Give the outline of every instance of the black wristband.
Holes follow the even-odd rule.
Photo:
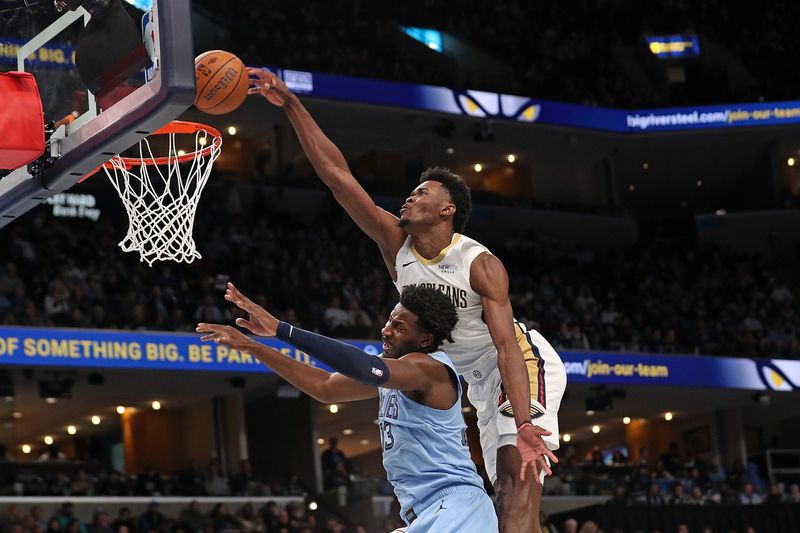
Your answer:
[[[281,321],[278,325],[276,329],[276,333],[275,337],[282,341],[286,341],[290,340],[291,334],[293,327],[289,324],[285,322]]]

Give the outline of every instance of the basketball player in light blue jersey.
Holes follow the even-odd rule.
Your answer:
[[[303,392],[324,403],[337,403],[379,397],[379,417],[384,468],[401,506],[401,517],[407,525],[406,533],[498,532],[498,525],[494,508],[470,457],[461,407],[461,386],[453,363],[439,347],[450,335],[458,319],[452,300],[433,288],[406,287],[382,331],[383,357],[372,356],[353,346],[294,327],[277,319],[243,295],[229,282],[225,297],[249,314],[249,319],[238,318],[235,323],[257,335],[276,337],[313,356],[338,372],[333,374],[301,363],[249,338],[232,326],[198,323],[197,331],[205,334],[201,340],[216,342],[253,355]]]

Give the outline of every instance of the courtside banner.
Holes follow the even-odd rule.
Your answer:
[[[480,118],[508,120],[574,128],[638,134],[665,131],[789,125],[800,122],[800,101],[751,103],[743,104],[635,110],[622,110],[551,101],[514,95],[473,90],[459,90],[442,87],[352,77],[278,68],[273,70],[295,93],[312,97],[392,107],[398,107]]]
[[[560,353],[565,365],[568,381],[573,382],[624,385],[652,385],[702,387],[781,391],[800,390],[800,361],[702,356],[611,353],[607,352],[570,352]]]
[[[790,125],[800,122],[800,101],[790,101],[788,102],[778,102],[695,107],[696,108],[667,108],[647,110],[638,110],[625,112],[626,125],[632,133],[714,128],[772,126]]]
[[[217,344],[201,342],[199,334],[17,327],[0,327],[0,365],[134,369],[241,372],[271,372],[268,368],[249,355]],[[800,361],[718,357],[565,351],[561,353],[569,381],[574,382],[619,385],[656,385],[678,387],[684,386],[779,391],[800,390]],[[328,369],[303,352],[274,339],[259,339],[262,343],[304,363]],[[371,355],[380,354],[380,344],[360,341],[351,342]]]
[[[351,77],[285,69],[271,69],[286,83],[288,88],[299,95],[376,105],[407,108],[480,118],[498,119],[618,132],[628,132],[624,114],[617,110],[550,101],[520,96],[473,90],[457,90],[443,87]]]

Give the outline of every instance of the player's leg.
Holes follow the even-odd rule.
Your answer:
[[[493,479],[497,495],[499,521],[502,533],[540,531],[538,520],[544,474],[538,480],[530,473],[523,482],[519,477],[521,460],[516,447],[516,428],[510,403],[505,396],[501,384],[500,389],[497,422],[497,439],[496,480]],[[544,439],[549,448],[554,450],[559,447],[557,414],[566,384],[566,375],[563,364],[555,351],[537,331],[527,331],[521,323],[518,327],[518,342],[525,357],[531,383],[531,414],[533,423],[551,432],[551,436]]]
[[[538,519],[542,490],[542,486],[533,475],[528,475],[524,481],[520,480],[519,475],[521,459],[516,447],[512,445],[504,445],[497,450],[497,479],[494,485],[495,489],[500,529],[503,533],[530,532],[540,532],[540,527]]]

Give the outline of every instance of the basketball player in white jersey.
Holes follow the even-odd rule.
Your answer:
[[[252,94],[260,94],[271,103],[284,110],[316,172],[357,225],[376,242],[391,276],[399,290],[408,285],[432,286],[451,296],[459,315],[459,321],[452,335],[455,343],[446,343],[444,347],[459,372],[469,383],[468,397],[477,410],[485,468],[497,492],[500,527],[503,533],[540,531],[538,516],[544,476],[550,474],[549,461],[558,461],[552,451],[559,447],[557,414],[566,384],[566,372],[558,355],[542,336],[514,320],[508,293],[508,277],[502,262],[477,242],[461,234],[471,211],[470,192],[461,178],[443,169],[429,169],[404,204],[398,217],[378,207],[352,175],[342,153],[325,135],[298,99],[274,74],[264,69],[249,69]]]

